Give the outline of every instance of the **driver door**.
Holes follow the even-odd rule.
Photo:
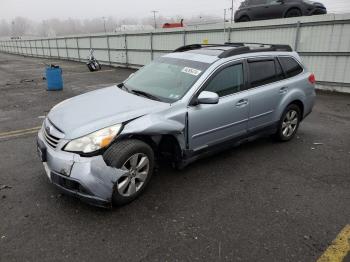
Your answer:
[[[222,67],[216,71],[200,91],[208,91],[217,93],[220,98],[218,104],[200,104],[188,107],[188,128],[189,144],[190,150],[197,151],[233,138],[241,136],[246,134],[249,115],[249,102],[247,92],[241,92],[245,87],[245,81],[244,64],[241,62]]]

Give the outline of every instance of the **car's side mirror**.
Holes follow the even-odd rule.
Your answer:
[[[217,93],[206,91],[202,91],[199,95],[197,99],[197,104],[218,104],[219,100],[219,97]]]

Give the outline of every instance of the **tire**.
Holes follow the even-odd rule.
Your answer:
[[[154,152],[150,146],[142,141],[134,139],[123,140],[116,143],[107,149],[103,156],[104,159],[107,165],[119,169],[129,170],[128,174],[120,178],[115,184],[112,197],[112,201],[113,205],[118,206],[124,205],[131,202],[142,194],[152,176],[154,167]]]
[[[102,68],[101,64],[96,60],[96,64],[98,69],[101,70]]]
[[[298,17],[302,16],[302,12],[298,9],[294,8],[289,10],[288,10],[286,14],[285,13],[285,18]]]
[[[252,20],[247,16],[244,16],[240,18],[240,20],[239,18],[237,22],[248,22]]]
[[[92,69],[91,64],[87,64],[87,66],[90,72],[91,72],[95,71]]]
[[[292,140],[297,132],[299,127],[300,122],[302,118],[301,114],[301,110],[299,106],[295,104],[290,104],[285,110],[279,122],[278,126],[278,130],[275,136],[278,140],[282,142],[286,142]]]

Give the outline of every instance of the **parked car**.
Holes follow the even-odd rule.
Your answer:
[[[151,177],[157,161],[168,161],[177,168],[182,168],[199,158],[218,151],[261,136],[273,134],[279,141],[289,141],[294,137],[302,120],[312,111],[315,97],[315,78],[302,63],[299,55],[288,46],[276,45],[227,43],[223,45],[191,45],[182,47],[152,62],[141,69],[121,84],[80,95],[62,102],[54,107],[48,114],[38,135],[38,151],[48,176],[52,183],[66,193],[77,196],[91,204],[107,207],[129,203],[143,192]]]
[[[321,3],[308,0],[246,0],[241,3],[239,9],[235,12],[235,16],[234,18],[235,22],[245,22],[249,21],[270,19],[295,17],[326,14],[327,10],[325,6]]]

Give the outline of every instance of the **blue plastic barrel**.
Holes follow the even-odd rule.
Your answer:
[[[46,71],[47,89],[49,91],[55,91],[62,90],[63,88],[62,69],[57,66],[46,67]]]

